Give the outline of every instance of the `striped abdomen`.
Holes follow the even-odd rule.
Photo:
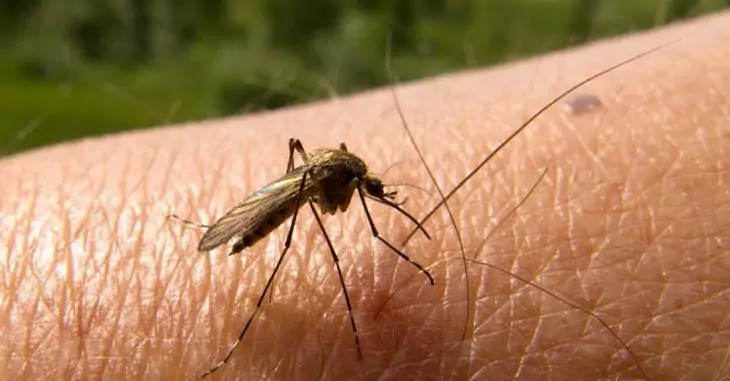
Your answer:
[[[229,254],[235,254],[255,244],[282,224],[293,215],[297,206],[294,200],[283,205],[256,224],[251,226],[249,230],[243,232],[240,240],[235,243],[232,252]]]

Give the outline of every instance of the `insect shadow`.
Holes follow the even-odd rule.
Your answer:
[[[356,190],[373,236],[425,275],[433,286],[435,281],[428,270],[379,235],[367,206],[366,198],[393,208],[412,221],[425,236],[430,239],[429,235],[413,216],[400,207],[404,203],[395,201],[396,191],[386,192],[382,180],[369,172],[364,161],[348,151],[345,144],[341,143],[339,149],[318,149],[307,153],[298,139],[291,138],[289,142],[289,156],[285,175],[255,192],[212,225],[204,225],[183,219],[174,214],[167,217],[208,229],[198,244],[198,250],[203,252],[212,250],[238,236],[229,255],[234,255],[253,245],[266,236],[291,216],[291,223],[282,252],[268,281],[256,304],[255,308],[227,355],[201,377],[210,375],[228,362],[247,332],[273,282],[287,252],[291,245],[294,228],[300,207],[305,203],[309,205],[326,241],[336,267],[346,303],[358,357],[362,356],[356,323],[352,313],[352,306],[336,251],[323,225],[315,204],[319,205],[322,214],[335,214],[338,210],[345,213]],[[294,154],[296,150],[304,164],[294,167]]]

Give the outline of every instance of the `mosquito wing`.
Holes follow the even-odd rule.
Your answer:
[[[303,165],[294,169],[281,178],[255,192],[239,205],[231,210],[208,229],[200,241],[198,251],[209,251],[226,242],[236,235],[244,236],[254,231],[266,221],[274,216],[277,210],[288,207],[295,202],[300,189],[303,193],[301,201],[305,201],[315,183],[308,175],[303,190],[300,185],[307,166]]]

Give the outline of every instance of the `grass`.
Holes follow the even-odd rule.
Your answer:
[[[396,75],[405,81],[469,67],[481,66],[565,47],[605,36],[647,28],[679,18],[715,11],[724,7],[723,0],[687,0],[605,1],[466,0],[443,3],[411,1],[379,4],[364,0],[372,7],[338,8],[329,3],[327,10],[335,16],[324,24],[303,25],[310,21],[305,15],[277,29],[270,16],[289,5],[284,0],[246,3],[246,12],[233,14],[246,26],[224,35],[203,35],[187,42],[171,53],[133,62],[83,58],[71,39],[49,38],[62,44],[36,44],[29,34],[6,35],[0,48],[0,103],[0,156],[65,140],[126,130],[273,108],[387,84],[384,62],[386,33],[392,32],[394,37],[393,67]],[[261,17],[250,17],[257,8]]]

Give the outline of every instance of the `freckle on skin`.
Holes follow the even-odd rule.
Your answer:
[[[592,94],[584,93],[580,93],[569,97],[563,103],[565,111],[568,113],[576,115],[586,113],[602,107],[604,106],[600,99],[596,96]]]

